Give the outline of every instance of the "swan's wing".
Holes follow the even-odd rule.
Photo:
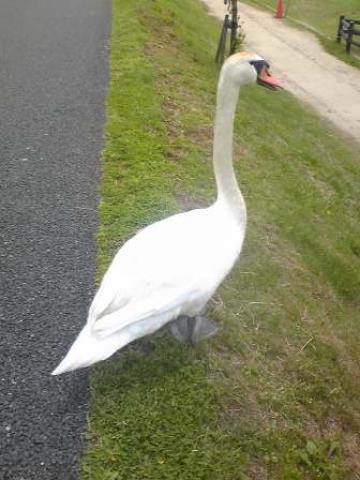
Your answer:
[[[115,310],[126,307],[128,303],[134,300],[134,296],[140,295],[145,296],[150,292],[147,291],[155,287],[154,271],[157,270],[152,261],[159,256],[159,251],[164,243],[168,223],[172,223],[172,216],[151,225],[140,230],[135,236],[131,238],[119,249],[104,276],[97,292],[90,307],[88,323],[92,324],[100,318],[110,313]]]
[[[203,296],[206,289],[206,273],[209,255],[205,254],[210,239],[203,239],[204,231],[202,224],[203,215],[202,211],[193,211],[171,217],[146,228],[124,244],[115,257],[106,274],[90,308],[89,321],[95,333],[106,336],[139,321],[166,315],[173,319],[181,313],[181,308],[195,298]]]
[[[197,291],[188,288],[181,291],[170,289],[164,289],[151,295],[140,302],[130,302],[124,307],[116,310],[102,317],[95,322],[92,327],[92,331],[101,337],[106,337],[125,328],[138,322],[157,318],[166,321],[177,317],[186,303],[191,302],[193,298],[197,296]]]

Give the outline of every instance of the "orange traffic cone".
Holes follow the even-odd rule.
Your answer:
[[[276,18],[283,18],[283,4],[282,0],[277,0],[277,5]]]

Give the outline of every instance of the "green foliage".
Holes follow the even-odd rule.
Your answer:
[[[84,465],[85,478],[98,478],[131,479],[146,478],[169,479],[175,478],[194,479],[220,478],[224,469],[235,479],[242,479],[244,455],[232,447],[231,434],[221,431],[217,423],[217,411],[214,399],[214,389],[207,377],[206,364],[195,352],[180,346],[168,337],[158,335],[156,339],[146,342],[146,349],[133,348],[128,350],[126,359],[114,362],[105,370],[100,368],[95,375],[96,392],[93,404],[93,428],[96,432],[94,439],[97,446]]]
[[[249,221],[244,251],[239,262],[214,298],[208,314],[223,327],[218,337],[193,349],[176,344],[165,332],[141,340],[95,368],[92,377],[89,447],[82,464],[83,480],[193,479],[200,480],[291,479],[355,480],[359,463],[360,408],[358,303],[359,299],[359,178],[358,147],[348,142],[286,93],[276,93],[254,86],[243,91],[236,120],[235,165],[239,181],[247,202]],[[103,158],[99,238],[99,279],[117,247],[142,226],[176,211],[206,204],[214,198],[215,190],[211,159],[212,127],[218,71],[213,61],[220,27],[214,19],[208,18],[197,0],[175,2],[168,0],[114,0],[111,60],[111,80],[107,105],[106,143]]]

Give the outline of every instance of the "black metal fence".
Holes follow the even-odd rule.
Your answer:
[[[346,52],[350,54],[352,45],[356,45],[356,46],[360,47],[360,20],[356,20],[348,19],[343,15],[339,17],[339,22],[337,36],[337,42],[340,43],[342,38],[346,43]]]

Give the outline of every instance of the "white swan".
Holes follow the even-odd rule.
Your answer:
[[[246,206],[236,180],[232,164],[233,121],[239,89],[243,85],[256,82],[257,72],[251,63],[263,60],[256,55],[242,53],[231,56],[223,65],[218,86],[214,136],[213,157],[218,196],[214,204],[208,207],[174,215],[145,228],[124,244],[118,252],[106,273],[91,305],[87,322],[67,354],[52,374],[56,375],[87,366],[110,357],[114,352],[138,338],[153,333],[171,320],[173,334],[180,339],[194,341],[211,336],[218,329],[200,315],[206,304],[224,278],[228,274],[241,251],[246,227]]]

